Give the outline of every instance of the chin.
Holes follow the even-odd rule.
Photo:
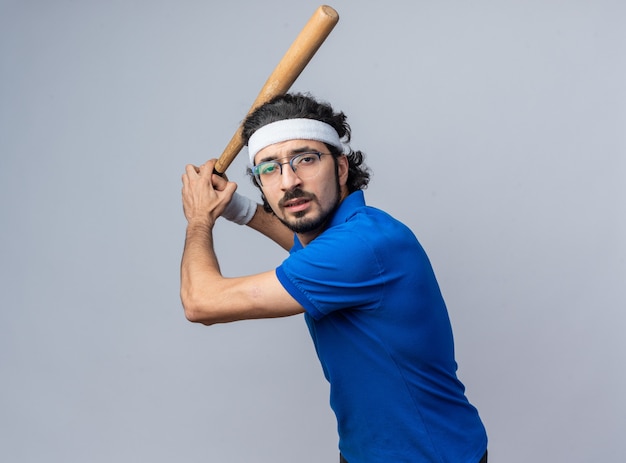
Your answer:
[[[295,219],[289,220],[281,220],[282,223],[295,233],[301,234],[316,231],[323,227],[326,223],[328,218],[327,216],[321,217],[317,217],[305,218],[304,213],[299,217],[297,216],[301,213],[297,213]]]

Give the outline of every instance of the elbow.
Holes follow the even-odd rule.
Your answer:
[[[201,312],[187,306],[184,306],[184,312],[186,319],[190,322],[194,323],[209,324],[205,320]]]
[[[211,325],[217,322],[216,314],[205,304],[200,303],[187,296],[181,295],[181,298],[185,316],[188,321],[194,323],[199,323],[205,325]]]

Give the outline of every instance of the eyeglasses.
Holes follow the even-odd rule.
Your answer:
[[[283,172],[282,165],[289,164],[293,172],[301,179],[308,179],[316,176],[319,172],[321,164],[321,156],[330,154],[331,153],[309,152],[295,154],[288,162],[280,162],[276,160],[265,161],[253,166],[252,171],[259,184],[263,186],[271,185],[278,182]]]

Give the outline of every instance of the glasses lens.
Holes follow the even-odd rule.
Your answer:
[[[268,162],[263,162],[254,167],[254,173],[258,181],[262,184],[266,184],[271,183],[277,180],[281,171],[281,167],[279,163],[275,161],[266,161]]]
[[[291,164],[293,168],[296,173],[301,179],[310,178],[316,175],[319,171],[321,154],[316,152],[312,153],[303,153],[296,156],[292,159]]]
[[[294,172],[299,178],[304,179],[314,177],[319,172],[320,166],[320,161],[322,153],[314,152],[302,153],[295,156],[288,162],[281,163],[275,160],[262,162],[253,167],[253,172],[259,183],[266,186],[276,183],[279,179],[282,172],[282,165],[289,164]]]

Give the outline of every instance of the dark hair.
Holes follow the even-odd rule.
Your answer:
[[[304,118],[315,119],[331,125],[337,132],[342,142],[349,143],[351,138],[351,129],[343,112],[334,112],[333,108],[327,103],[319,101],[309,95],[298,93],[292,93],[275,97],[255,110],[247,116],[243,123],[242,138],[243,144],[247,145],[250,138],[255,131],[268,124],[285,119]],[[347,184],[349,193],[367,188],[370,177],[369,170],[364,163],[364,154],[360,151],[351,150],[346,155],[349,162],[349,170]],[[334,159],[343,154],[338,148],[326,144]],[[253,183],[258,187],[256,180],[249,169],[248,172],[252,178]],[[268,205],[263,197],[266,209],[268,211]]]

